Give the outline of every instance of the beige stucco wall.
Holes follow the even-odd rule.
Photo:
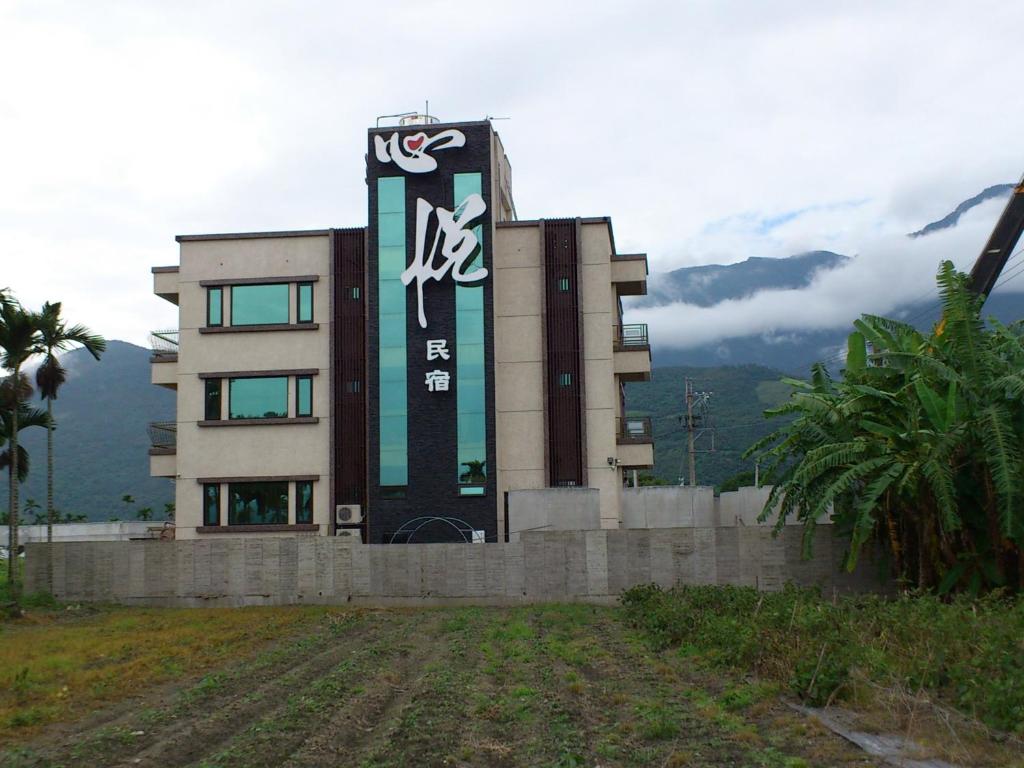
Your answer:
[[[545,459],[545,423],[544,328],[543,320],[544,288],[539,226],[496,228],[494,247],[494,329],[497,485],[496,512],[500,528],[504,522],[504,491],[543,488],[546,484]]]
[[[325,534],[329,518],[330,439],[330,239],[325,235],[299,237],[190,241],[181,243],[179,320],[180,326],[177,399],[178,441],[176,497],[176,525],[178,538],[195,538],[195,528],[202,523],[202,490],[197,477],[262,477],[309,474],[321,478],[314,485],[314,520]],[[320,423],[253,426],[198,427],[204,415],[204,385],[197,373],[273,370],[277,369],[317,369],[320,373],[313,378],[313,414]],[[200,280],[304,276],[317,274],[319,281],[314,284],[314,322],[320,325],[317,330],[199,334],[206,318],[206,289],[199,285]],[[289,413],[294,416],[294,379],[289,379]],[[295,288],[293,284],[290,306],[291,320],[295,321]],[[294,492],[290,493],[290,522],[294,522]],[[225,322],[229,316],[228,297],[225,291]],[[222,494],[222,513],[226,513],[226,494]]]
[[[622,489],[622,472],[618,467],[610,465],[608,460],[617,458],[616,429],[615,420],[619,410],[617,382],[614,373],[613,346],[613,327],[618,321],[617,305],[613,303],[614,287],[611,282],[611,256],[613,251],[608,223],[603,221],[581,224],[581,281],[584,336],[586,451],[587,482],[589,486],[601,490],[601,523],[603,528],[618,528],[620,518],[620,497]]]
[[[495,376],[497,473],[499,521],[502,517],[503,491],[542,488],[546,486],[545,455],[546,451],[544,353],[544,279],[540,224],[497,228],[495,244]],[[615,377],[612,344],[617,307],[611,277],[611,240],[607,223],[583,223],[580,276],[584,348],[584,409],[586,485],[600,490],[601,527],[618,528],[622,470],[608,465],[608,458],[616,458],[615,419],[619,412],[618,384]]]

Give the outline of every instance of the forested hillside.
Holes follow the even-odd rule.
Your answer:
[[[99,362],[82,350],[71,351],[64,359],[69,378],[54,402],[55,424],[55,505],[61,514],[85,515],[92,521],[104,521],[112,517],[131,518],[139,507],[149,506],[161,518],[165,504],[174,500],[173,480],[149,477],[147,424],[151,421],[174,420],[175,404],[174,392],[150,384],[149,351],[126,342],[111,341]],[[45,509],[46,497],[46,432],[39,427],[22,431],[22,440],[30,455],[30,474],[20,493],[23,501],[33,500]],[[6,508],[7,472],[0,475],[0,508]],[[120,500],[127,493],[138,501],[131,509]],[[32,404],[45,408],[36,394]]]
[[[655,439],[655,477],[673,484],[688,473],[685,462],[686,432],[679,418],[685,411],[685,377],[692,377],[696,391],[711,391],[710,414],[716,433],[714,452],[697,454],[697,482],[703,485],[718,485],[739,472],[753,469],[753,463],[741,460],[741,455],[748,446],[775,428],[777,422],[764,419],[763,411],[781,404],[788,397],[790,387],[780,382],[783,372],[756,365],[711,367],[659,367],[654,369],[651,382],[627,384],[627,408],[632,415],[651,415]],[[705,451],[711,448],[710,436],[705,436],[699,441],[698,448]]]

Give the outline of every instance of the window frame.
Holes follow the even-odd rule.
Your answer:
[[[310,375],[298,375],[293,377],[295,384],[295,393],[294,397],[295,405],[295,417],[312,417],[313,413],[313,377]],[[309,388],[309,396],[308,409],[304,413],[301,404],[301,385],[303,382],[307,383]]]
[[[295,525],[311,525],[314,521],[314,485],[312,481],[295,481]],[[308,499],[308,510],[303,510],[301,505],[303,496],[302,489],[308,487],[309,494]],[[305,516],[308,511],[308,518]]]
[[[228,488],[227,496],[228,502],[227,527],[273,525],[277,526],[289,524],[289,510],[291,503],[291,483],[286,480],[274,480],[272,481],[242,481],[227,484]],[[251,520],[241,522],[234,519],[235,512],[234,507],[234,489],[240,486],[255,486],[253,485],[268,486],[283,486],[285,495],[284,499],[283,520],[266,520],[255,522]]]
[[[207,291],[206,299],[207,303],[206,308],[206,327],[224,327],[224,286],[211,286],[206,289]],[[213,291],[219,295],[218,322],[213,322],[211,318],[211,314],[213,304],[212,299]]]
[[[295,284],[296,286],[296,324],[310,324],[314,322],[314,283],[310,282],[299,282]],[[302,292],[304,288],[308,288],[309,292],[308,307],[308,319],[303,319],[303,312],[306,308],[302,296]]]
[[[204,380],[204,416],[205,420],[216,420],[218,421],[223,419],[223,386],[221,378],[209,378]],[[211,398],[214,388],[216,391],[216,412],[211,411]]]
[[[243,283],[226,286],[230,289],[231,327],[238,327],[242,328],[265,325],[291,325],[291,282],[283,281],[281,282],[245,284]],[[284,321],[267,322],[267,321],[240,323],[236,322],[235,293],[238,288],[244,290],[284,286],[285,303]]]
[[[276,376],[245,376],[231,377],[227,378],[228,384],[227,391],[228,389],[227,421],[259,420],[264,419],[268,420],[273,419],[289,418],[288,410],[289,400],[288,394],[289,380],[296,377],[275,375]],[[283,405],[283,411],[280,415],[268,416],[235,416],[233,412],[232,403],[233,397],[232,386],[235,381],[251,381],[261,379],[283,379],[285,382],[285,391]]]
[[[202,483],[202,490],[203,499],[202,510],[203,527],[218,527],[221,523],[221,487],[219,483]],[[208,489],[215,489],[216,518],[211,521],[210,512],[211,508],[207,495]]]

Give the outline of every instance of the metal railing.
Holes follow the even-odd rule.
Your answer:
[[[647,324],[629,324],[625,325],[617,325],[613,326],[614,336],[614,348],[617,350],[638,350],[649,349],[648,327]]]
[[[171,329],[169,330],[152,331],[150,334],[150,347],[153,358],[172,358],[177,356],[179,349],[179,329]]]
[[[166,452],[176,451],[177,428],[176,422],[151,422],[148,426],[148,432],[151,444],[151,448]]]
[[[653,430],[650,416],[633,416],[617,418],[617,442],[621,444],[638,443],[653,443]]]

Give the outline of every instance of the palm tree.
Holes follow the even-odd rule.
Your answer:
[[[66,380],[66,371],[56,353],[68,350],[75,346],[83,346],[97,361],[106,347],[106,342],[101,336],[94,334],[84,325],[75,325],[68,328],[61,316],[61,302],[46,302],[39,314],[40,345],[45,356],[36,373],[36,381],[41,397],[46,400],[48,421],[47,436],[47,503],[46,507],[48,562],[47,582],[48,592],[52,593],[53,581],[53,562],[52,551],[54,514],[53,484],[54,472],[53,437],[54,428],[53,411],[53,401],[57,398],[60,387]]]
[[[796,388],[788,403],[768,415],[793,414],[797,417],[747,451],[767,462],[776,482],[762,516],[775,509],[780,527],[791,513],[805,524],[805,549],[816,522],[827,516],[851,537],[847,566],[854,567],[861,547],[873,538],[887,555],[895,576],[923,588],[980,590],[1000,586],[1024,590],[1024,455],[1024,323],[986,329],[980,318],[981,300],[968,289],[967,278],[946,262],[937,276],[943,303],[943,322],[929,335],[905,323],[881,317],[863,316],[848,340],[847,366],[842,381],[833,381],[823,366],[814,366],[811,383],[790,381]]]
[[[10,482],[14,483],[15,464],[11,437],[14,431],[15,415],[12,408],[15,396],[12,390],[12,379],[9,377],[0,382],[0,471],[7,470]],[[41,409],[31,408],[26,402],[34,392],[27,376],[21,374],[17,397],[19,404],[16,421],[18,433],[30,427],[46,427],[49,423],[49,415]],[[30,457],[23,445],[17,444],[17,459],[16,464],[19,484],[26,480],[30,469]]]
[[[486,482],[485,462],[480,460],[472,460],[467,462],[462,462],[462,466],[466,466],[467,470],[459,475],[460,482],[467,483],[482,483]]]
[[[41,351],[39,344],[38,315],[23,308],[7,295],[0,303],[0,366],[11,372],[10,382],[21,382],[21,368],[32,355]],[[11,593],[16,603],[18,596],[16,561],[18,526],[18,482],[12,482],[9,489],[10,519],[9,531],[10,541],[8,564]],[[10,410],[10,430],[8,435],[11,478],[20,477],[18,444],[19,420],[21,415],[22,391],[21,386],[12,386],[13,402]]]

